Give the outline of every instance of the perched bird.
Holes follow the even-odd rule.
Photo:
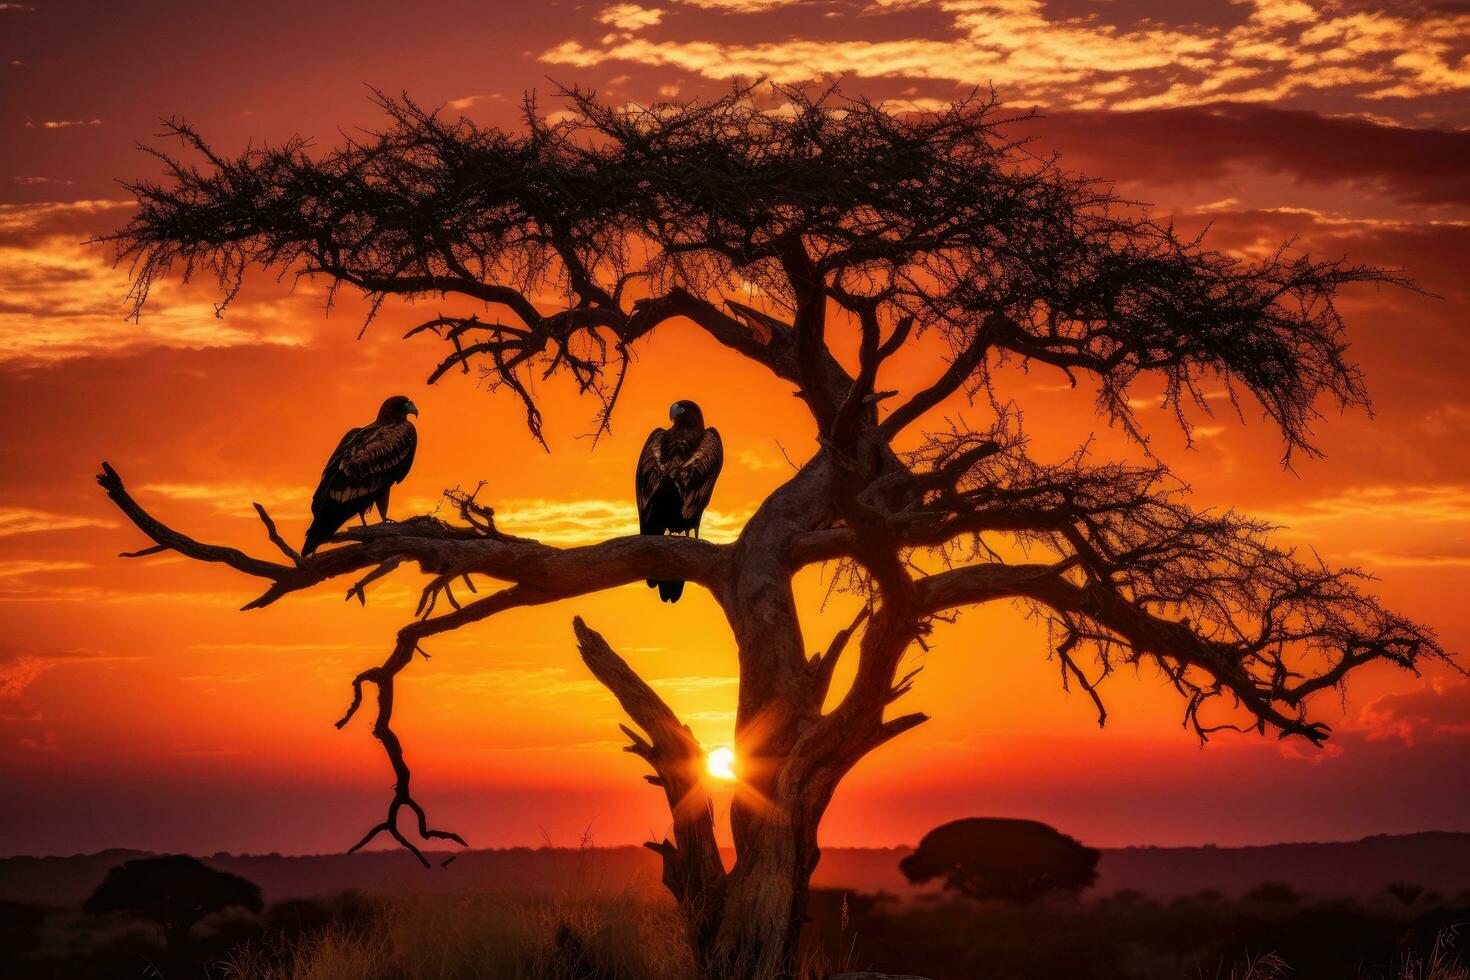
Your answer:
[[[723,448],[717,429],[706,428],[701,408],[690,400],[679,400],[670,407],[671,428],[654,428],[646,441],[639,457],[636,476],[636,495],[641,533],[647,535],[698,533],[703,513],[709,502],[723,462]],[[662,601],[675,602],[681,597],[684,582],[647,580],[649,587],[657,587]]]
[[[301,554],[307,556],[332,537],[345,522],[356,514],[366,523],[366,512],[375,505],[381,517],[386,520],[391,487],[405,478],[413,462],[417,440],[416,430],[408,416],[418,414],[418,409],[409,397],[396,395],[384,401],[375,420],[368,425],[351,429],[342,438],[326,465],[312,501],[313,521],[308,530]]]

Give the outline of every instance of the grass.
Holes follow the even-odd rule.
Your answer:
[[[953,980],[1470,980],[1455,929],[1470,923],[1470,893],[1450,899],[1431,895],[1318,900],[1277,889],[1230,900],[1213,893],[1161,903],[1130,892],[1078,902],[1061,901],[1018,907],[933,896],[912,900],[834,890],[813,892],[801,971],[801,980],[818,980],[833,971],[872,970]],[[552,897],[510,890],[472,895],[366,896],[353,892],[330,899],[280,902],[259,915],[219,916],[200,926],[189,949],[171,957],[151,935],[62,910],[0,916],[0,972],[8,980],[106,980],[147,975],[173,980],[682,980],[698,976],[678,911],[668,893],[648,887],[610,893],[595,861],[580,862]]]
[[[492,895],[461,898],[425,897],[384,902],[366,922],[353,926],[331,926],[291,944],[273,946],[255,944],[235,951],[224,964],[224,975],[234,980],[617,980],[659,977],[671,980],[694,980],[696,974],[674,903],[630,894],[620,897],[541,901]]]
[[[1462,964],[1455,950],[1456,929],[1445,929],[1438,934],[1431,950],[1423,956],[1410,952],[1404,959],[1401,971],[1394,980],[1470,980],[1470,968]]]

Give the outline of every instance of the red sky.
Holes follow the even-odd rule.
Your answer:
[[[440,4],[408,14],[401,3],[0,4],[0,614],[0,853],[67,853],[110,846],[295,852],[340,850],[381,815],[389,775],[364,725],[335,730],[353,672],[380,659],[417,591],[402,571],[359,608],[332,586],[244,615],[252,582],[168,557],[125,563],[114,555],[141,546],[92,483],[98,460],[111,459],[147,507],[199,538],[267,549],[249,503],[258,499],[297,537],[324,454],[391,391],[409,393],[422,407],[420,460],[394,504],[399,515],[433,508],[440,489],[483,481],[506,529],[564,542],[631,529],[631,460],[674,398],[697,396],[730,454],[714,504],[713,536],[729,540],[757,501],[813,450],[810,425],[786,390],[674,324],[641,349],[613,436],[592,453],[582,439],[593,409],[554,383],[546,392],[552,455],[530,441],[515,403],[454,374],[426,388],[433,346],[396,339],[424,310],[391,306],[360,342],[361,308],[348,300],[325,316],[321,287],[256,277],[223,319],[214,317],[212,283],[167,283],[138,324],[123,321],[126,272],[81,240],[124,223],[131,207],[115,180],[154,172],[134,144],[156,132],[158,116],[184,115],[224,149],[305,134],[326,146],[375,119],[369,85],[487,123],[512,125],[520,93],[555,80],[589,85],[616,102],[719,92],[732,72],[790,81],[841,74],[846,91],[925,108],[991,82],[1013,105],[1045,109],[1031,131],[1072,168],[1120,180],[1119,190],[1248,257],[1292,237],[1308,251],[1407,269],[1432,296],[1365,289],[1344,296],[1356,357],[1366,366],[1376,413],[1329,418],[1318,435],[1327,458],[1282,471],[1279,440],[1256,416],[1203,418],[1194,450],[1154,411],[1155,450],[1191,482],[1199,505],[1234,505],[1289,525],[1286,538],[1334,562],[1368,567],[1388,604],[1436,627],[1451,650],[1470,647],[1470,393],[1467,389],[1470,233],[1470,15],[1457,3],[952,0],[647,0],[643,4]],[[1369,672],[1317,711],[1340,729],[1326,751],[1235,735],[1201,748],[1179,725],[1181,704],[1151,672],[1109,680],[1110,725],[1099,732],[1087,701],[1062,694],[1039,627],[996,605],[940,630],[909,702],[934,718],[862,763],[839,793],[823,829],[824,845],[910,843],[938,822],[975,813],[1039,817],[1094,844],[1280,841],[1470,827],[1470,686],[1450,673]],[[510,614],[441,640],[401,680],[396,725],[407,744],[419,798],[475,846],[574,842],[585,828],[609,845],[663,833],[668,817],[617,733],[618,708],[577,661],[568,621],[580,613],[632,660],[708,744],[731,740],[734,650],[713,602],[695,590],[671,608],[635,588]],[[1006,378],[1028,415],[1037,457],[1061,456],[1102,426],[1062,379],[1039,373]],[[818,613],[825,579],[814,569],[801,582],[813,650],[845,619],[840,608]]]

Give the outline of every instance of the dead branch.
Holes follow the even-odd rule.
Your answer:
[[[300,566],[302,559],[300,554],[293,548],[279,535],[275,523],[261,504],[256,501],[253,506],[267,530],[269,540],[279,548],[294,564]]]
[[[667,841],[646,845],[664,857],[663,882],[681,902],[704,895],[724,874],[724,866],[715,840],[710,802],[701,780],[705,751],[657,694],[612,650],[603,637],[577,616],[572,622],[581,655],[593,675],[615,696],[625,712],[646,734],[646,739],[625,726],[621,727],[632,743],[627,749],[647,761],[656,773],[650,780],[664,789],[674,821],[674,844]]]

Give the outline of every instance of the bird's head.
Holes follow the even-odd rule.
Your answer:
[[[686,399],[677,401],[670,406],[669,417],[676,428],[683,428],[703,430],[705,425],[701,409],[695,402]]]
[[[402,395],[395,395],[385,400],[380,408],[378,415],[378,422],[405,422],[410,415],[419,415],[419,409],[409,397]]]

